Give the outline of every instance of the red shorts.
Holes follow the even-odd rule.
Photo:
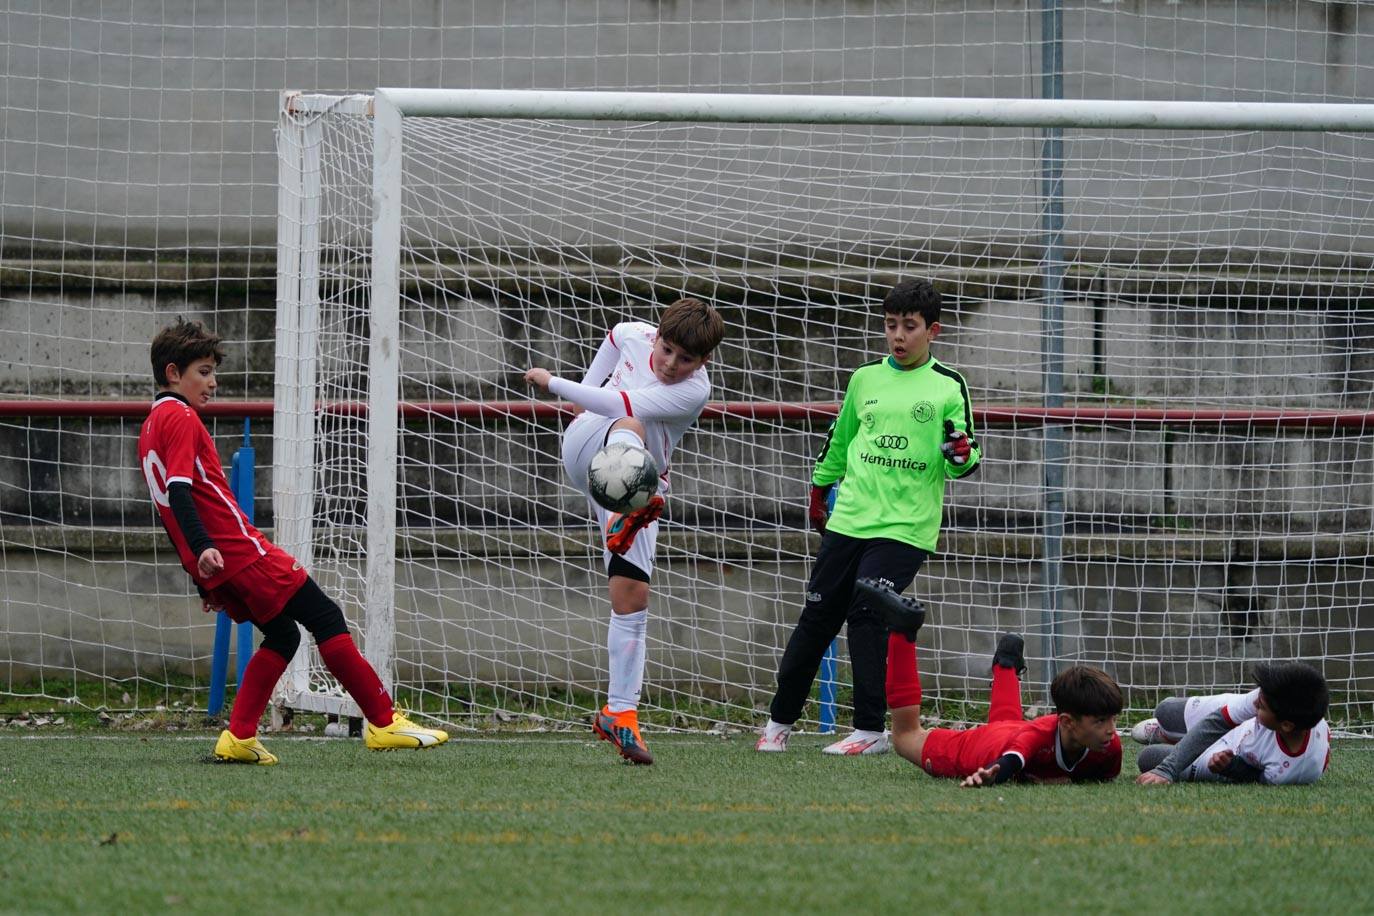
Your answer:
[[[962,778],[971,774],[981,767],[990,765],[1003,753],[1010,742],[1027,725],[1022,720],[1006,719],[962,730],[937,728],[929,730],[922,752],[921,766],[929,775],[947,778]]]
[[[208,593],[207,602],[210,608],[222,609],[236,622],[252,621],[258,624],[265,624],[279,615],[285,605],[304,584],[308,576],[302,565],[289,554],[274,545],[260,558]]]
[[[963,774],[958,771],[958,758],[966,731],[942,728],[936,728],[928,731],[922,752],[921,766],[930,776],[946,778],[962,778]]]

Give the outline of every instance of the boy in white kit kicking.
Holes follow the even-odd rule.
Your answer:
[[[593,729],[599,737],[612,743],[623,758],[637,764],[652,764],[653,758],[639,733],[637,707],[643,680],[647,615],[659,517],[664,509],[671,452],[702,411],[710,397],[710,380],[705,365],[724,336],[724,322],[715,309],[695,299],[684,297],[665,309],[658,327],[639,322],[622,322],[611,329],[580,383],[552,375],[548,370],[533,367],[525,373],[526,382],[573,403],[579,412],[564,433],[561,455],[571,484],[586,494],[588,466],[594,453],[615,441],[648,449],[660,473],[659,491],[645,507],[626,514],[609,512],[588,498],[588,503],[602,527],[612,616],[609,631],[609,685],[607,702],[594,718]]]
[[[1244,694],[1236,693],[1166,699],[1156,708],[1156,717],[1137,724],[1131,732],[1134,740],[1147,745],[1138,755],[1139,785],[1153,785],[1189,781],[1257,782],[1270,785],[1315,783],[1326,770],[1330,754],[1330,729],[1324,718],[1330,700],[1327,684],[1320,672],[1301,662],[1259,664],[1253,672],[1258,688]]]

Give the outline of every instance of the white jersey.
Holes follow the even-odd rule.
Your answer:
[[[1190,730],[1212,713],[1222,710],[1232,729],[1200,755],[1189,767],[1185,778],[1194,781],[1218,780],[1218,776],[1208,769],[1208,761],[1220,751],[1229,750],[1250,765],[1262,771],[1261,782],[1273,785],[1314,783],[1326,771],[1330,753],[1330,728],[1324,719],[1308,732],[1306,742],[1298,753],[1290,753],[1275,732],[1261,725],[1256,717],[1256,704],[1261,691],[1256,689],[1244,694],[1223,694],[1188,698],[1184,710],[1185,723]]]
[[[635,417],[644,424],[646,445],[660,471],[662,492],[666,492],[671,455],[677,444],[699,417],[710,396],[710,377],[704,364],[685,379],[666,385],[653,374],[652,353],[658,330],[651,324],[625,321],[612,328],[581,383],[555,377],[548,386],[552,393],[577,404],[592,414],[608,418]],[[585,413],[573,421],[576,426]]]

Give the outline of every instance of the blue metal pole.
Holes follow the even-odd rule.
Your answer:
[[[229,644],[232,625],[232,621],[225,612],[219,611],[216,615],[216,625],[212,658],[211,681],[207,706],[207,716],[211,718],[218,717],[222,710],[225,698]]]
[[[234,454],[233,468],[234,472],[233,488],[236,500],[250,524],[254,523],[255,450],[251,444],[251,419],[244,418],[243,446]],[[238,624],[236,656],[237,668],[237,683],[242,684],[246,667],[253,652],[253,626],[249,621]]]
[[[822,660],[819,677],[819,733],[824,734],[833,734],[836,729],[836,697],[837,641],[832,641]]]
[[[221,611],[217,615],[212,660],[211,681],[207,706],[207,716],[213,718],[221,714],[225,698],[230,638],[234,623],[225,612]],[[244,669],[252,649],[251,624],[239,624],[237,654],[237,683],[242,683]],[[229,479],[231,490],[242,508],[243,504],[240,484],[243,448],[232,456]],[[251,486],[249,492],[249,506],[243,511],[252,519]],[[245,417],[245,445],[248,440],[250,421]],[[248,449],[250,460],[252,450]]]

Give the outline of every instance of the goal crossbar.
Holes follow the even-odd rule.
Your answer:
[[[1036,127],[1114,129],[1227,129],[1374,132],[1374,104],[1326,104],[1215,102],[851,96],[512,90],[464,90],[405,88],[378,88],[374,104],[391,106],[403,116],[593,120],[832,124],[912,126]]]

